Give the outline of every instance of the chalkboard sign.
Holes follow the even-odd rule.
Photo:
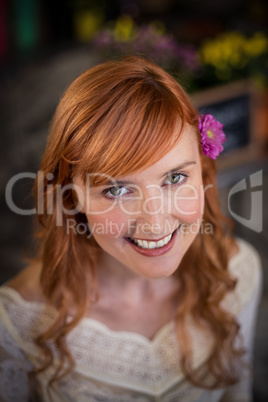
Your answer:
[[[224,132],[226,136],[227,140],[224,144],[224,150],[222,154],[226,154],[227,152],[235,150],[250,144],[250,98],[249,94],[240,96],[199,108],[199,110],[202,114],[209,113],[211,114],[224,125]]]
[[[227,154],[231,151],[240,150],[250,145],[252,141],[251,131],[252,123],[252,99],[253,93],[252,88],[246,81],[220,87],[201,92],[192,96],[193,103],[201,114],[209,113],[211,114],[224,125],[224,130],[227,139],[224,144],[224,151],[222,155]]]

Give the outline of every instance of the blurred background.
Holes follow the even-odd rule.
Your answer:
[[[262,297],[257,320],[254,355],[254,401],[268,401],[268,268],[266,251],[268,243],[267,217],[268,149],[268,5],[266,0],[72,0],[0,0],[0,134],[2,139],[0,179],[1,199],[0,209],[1,227],[0,283],[4,283],[25,266],[24,256],[30,253],[32,242],[32,216],[16,214],[7,205],[5,198],[5,188],[10,179],[21,172],[29,172],[29,177],[15,183],[12,194],[14,205],[24,210],[32,208],[31,190],[34,176],[38,169],[50,124],[55,108],[63,92],[80,73],[100,62],[127,54],[140,54],[150,58],[174,75],[190,94],[196,107],[202,112],[210,112],[224,124],[228,140],[223,154],[218,160],[218,179],[222,208],[228,217],[241,216],[245,221],[235,219],[234,234],[248,241],[258,250],[262,260],[264,280]],[[263,203],[261,225],[247,224],[252,216],[250,178],[256,172],[260,178],[255,190],[261,192]],[[227,208],[230,189],[245,178],[246,189],[233,195]]]

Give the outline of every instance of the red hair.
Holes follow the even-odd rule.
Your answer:
[[[61,227],[56,225],[56,186],[72,183],[73,177],[79,175],[85,179],[87,173],[104,173],[113,177],[121,176],[153,164],[169,151],[178,140],[185,125],[193,126],[199,141],[198,114],[182,87],[168,74],[159,67],[144,58],[132,56],[118,61],[108,62],[88,70],[74,81],[64,94],[56,111],[49,138],[40,169],[46,177],[49,172],[53,174],[53,181],[45,180],[43,189],[45,210],[53,200],[53,214],[44,213],[38,217],[42,228],[39,234],[40,240],[40,258],[42,262],[41,285],[48,302],[57,307],[59,314],[53,326],[35,340],[46,356],[45,365],[33,373],[44,370],[54,362],[50,341],[56,345],[61,361],[50,383],[56,381],[71,370],[75,364],[66,344],[66,336],[84,315],[90,303],[98,296],[93,257],[100,250],[93,238],[87,239],[87,233],[75,237],[72,232],[67,236],[66,223],[68,216],[64,213]],[[235,348],[234,343],[240,329],[234,317],[219,306],[226,293],[236,286],[228,271],[228,254],[233,241],[229,233],[227,221],[220,212],[216,184],[215,162],[203,155],[199,146],[204,186],[213,185],[205,193],[204,222],[209,222],[213,227],[213,234],[198,234],[183,259],[177,273],[185,289],[182,302],[177,313],[178,342],[183,345],[181,363],[186,377],[193,383],[202,387],[213,388],[233,384],[238,380],[235,362],[244,352]],[[214,341],[214,347],[205,364],[215,380],[208,385],[193,369],[191,363],[191,343],[185,320],[189,314],[208,328]],[[64,206],[67,210],[75,208],[76,200],[72,191],[65,192]],[[71,304],[76,307],[76,313],[71,323],[66,319]],[[84,213],[78,213],[72,217],[78,222],[87,222]],[[101,177],[96,176],[93,185],[101,185]],[[38,199],[38,186],[36,181],[35,192]]]

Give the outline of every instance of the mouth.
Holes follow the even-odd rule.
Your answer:
[[[145,256],[152,257],[159,256],[168,252],[173,246],[174,245],[179,227],[175,230],[175,231],[159,240],[154,241],[141,239],[131,238],[129,237],[125,238],[135,251]]]
[[[160,240],[156,241],[143,240],[139,239],[129,238],[130,241],[135,245],[143,249],[157,249],[162,247],[168,243],[171,239],[173,234],[169,234],[169,235],[165,237]]]

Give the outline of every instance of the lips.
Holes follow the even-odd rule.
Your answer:
[[[130,238],[131,241],[137,246],[143,249],[154,249],[163,247],[165,245],[171,240],[172,234],[169,234],[169,235],[165,237],[158,241],[152,241],[137,239]]]
[[[125,238],[134,250],[140,254],[144,256],[150,257],[154,257],[159,256],[168,252],[173,246],[175,242],[177,234],[177,232],[179,228],[178,228],[172,233],[157,241],[152,241],[140,239],[129,238]]]

